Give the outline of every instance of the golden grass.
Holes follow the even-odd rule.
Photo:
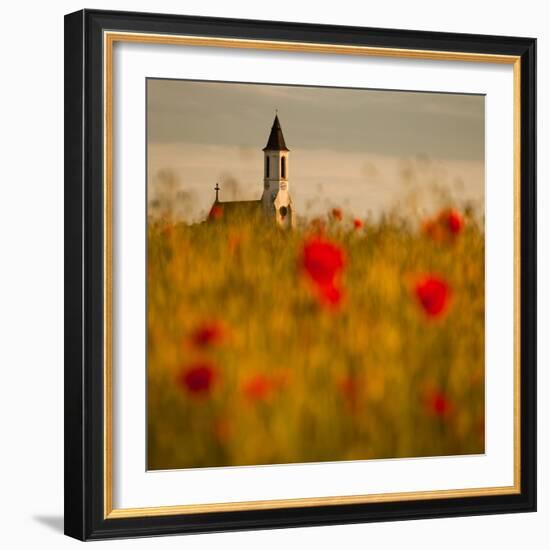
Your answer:
[[[304,241],[313,230],[303,227],[287,233],[258,220],[213,221],[192,226],[150,220],[148,231],[148,469],[325,461],[480,453],[484,451],[484,236],[479,224],[469,219],[456,239],[435,239],[397,219],[356,228],[344,214],[344,219],[328,221],[324,238],[344,250],[346,262],[341,281],[343,301],[333,309],[322,304],[300,262]],[[436,274],[449,284],[452,293],[448,312],[432,318],[423,310],[414,292],[415,282],[425,273]],[[199,391],[186,383],[185,375],[198,366],[214,375]]]

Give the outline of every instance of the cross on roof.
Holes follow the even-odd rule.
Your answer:
[[[217,182],[215,187],[216,188],[214,188],[216,192],[216,196],[215,201],[218,202],[218,195],[220,188]]]

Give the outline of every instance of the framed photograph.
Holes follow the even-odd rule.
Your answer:
[[[81,540],[531,511],[536,509],[536,376],[535,39],[86,10],[65,17],[65,531]]]

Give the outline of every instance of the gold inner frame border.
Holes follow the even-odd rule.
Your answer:
[[[104,150],[103,182],[104,200],[104,358],[103,366],[104,390],[104,518],[109,519],[204,513],[210,512],[239,511],[373,503],[517,494],[521,492],[520,431],[520,379],[521,375],[520,352],[521,335],[520,330],[520,270],[521,266],[520,247],[521,212],[520,207],[521,172],[521,64],[519,56],[493,54],[355,46],[294,42],[123,32],[105,31],[103,37],[103,94]],[[513,64],[514,130],[514,356],[514,481],[513,486],[423,491],[396,493],[319,497],[235,502],[113,509],[112,424],[113,397],[112,378],[112,213],[113,157],[112,142],[113,120],[113,47],[116,42],[126,42],[173,45],[250,49],[310,53],[453,61],[506,64]]]

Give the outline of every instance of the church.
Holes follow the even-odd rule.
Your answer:
[[[261,198],[257,200],[239,201],[219,201],[219,195],[220,187],[216,184],[216,196],[209,215],[210,219],[220,217],[228,221],[243,216],[249,217],[256,216],[263,216],[268,220],[272,220],[282,228],[291,228],[295,227],[296,222],[294,209],[289,189],[289,150],[286,145],[279,119],[276,113],[267,143],[263,150],[264,154],[264,177],[263,192]]]

